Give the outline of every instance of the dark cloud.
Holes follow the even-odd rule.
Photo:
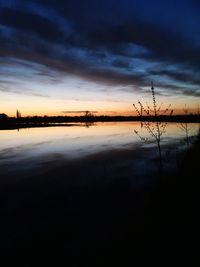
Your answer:
[[[115,59],[114,61],[113,59],[112,65],[115,67],[126,69],[129,69],[130,67],[130,60],[125,60]]]
[[[191,0],[191,2],[194,6],[196,8],[200,8],[200,1],[198,0]]]
[[[51,21],[46,18],[42,17],[38,15],[10,8],[1,8],[0,13],[0,24],[18,29],[29,32],[31,32],[37,35],[41,38],[45,38],[49,40],[60,40],[63,38],[63,34],[61,30],[59,29],[57,24],[55,24]]]
[[[156,87],[162,90],[160,91],[159,89],[156,94],[169,96],[173,95],[188,96],[199,97],[200,95],[200,90],[198,86],[192,87],[193,88],[188,88],[187,85],[177,85],[173,83],[169,83],[163,82],[162,83],[158,82],[157,84],[156,82]]]
[[[132,43],[146,48],[146,49],[151,52],[143,57],[151,60],[155,60],[170,61],[174,63],[184,63],[191,66],[196,67],[200,67],[199,60],[200,62],[200,47],[198,47],[190,41],[179,34],[171,32],[160,25],[156,25],[151,23],[135,19],[129,22],[115,26],[105,26],[92,32],[88,33],[88,39],[89,39],[98,46],[99,45],[105,46],[112,51],[113,48],[116,52],[116,46],[123,44],[127,44]]]
[[[200,90],[195,90],[187,89],[183,89],[183,93],[182,91],[183,95],[187,96],[200,97]]]
[[[194,74],[194,73],[183,71],[185,72],[180,72],[179,70],[175,71],[167,70],[168,69],[165,69],[161,70],[154,70],[150,72],[151,74],[159,76],[168,76],[168,77],[177,81],[186,83],[187,84],[191,84],[195,85],[200,84],[200,80],[199,76]]]

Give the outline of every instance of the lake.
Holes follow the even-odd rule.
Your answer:
[[[35,128],[0,131],[0,173],[2,177],[9,177],[9,179],[29,179],[33,176],[49,172],[53,170],[66,167],[66,172],[69,165],[77,166],[77,168],[85,166],[84,171],[76,182],[79,183],[95,182],[96,179],[109,175],[114,179],[123,176],[141,176],[156,170],[158,166],[157,158],[158,160],[157,146],[147,130],[137,122],[117,122],[112,123],[97,123],[90,126],[80,125],[68,127],[67,126],[59,127]],[[168,123],[166,131],[161,138],[161,142],[162,154],[166,171],[174,168],[176,163],[176,158],[181,150],[187,148],[184,140],[186,133],[177,123]],[[190,139],[197,134],[198,128],[198,124],[189,124],[189,135]],[[140,137],[147,138],[146,142],[141,141]],[[68,177],[69,183],[73,183],[72,178]],[[136,135],[134,131],[138,132],[140,136]]]
[[[81,257],[87,258],[99,254],[102,249],[104,254],[114,253],[113,247],[117,246],[127,240],[127,235],[135,238],[135,244],[139,242],[140,238],[141,227],[148,224],[149,216],[146,211],[151,199],[152,192],[158,187],[162,179],[166,179],[175,172],[178,164],[185,152],[195,139],[199,128],[199,124],[188,124],[187,141],[185,129],[176,123],[169,123],[161,138],[162,167],[160,163],[157,145],[146,127],[138,122],[115,122],[113,123],[97,123],[90,125],[80,124],[73,126],[62,126],[0,131],[0,203],[1,213],[0,217],[2,226],[0,230],[1,244],[5,251],[20,256],[24,259],[27,254],[29,258],[41,255],[49,257],[49,254],[67,257],[66,260],[71,259],[79,261]],[[145,142],[141,139],[145,138]]]

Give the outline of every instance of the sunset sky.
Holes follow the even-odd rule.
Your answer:
[[[133,104],[139,99],[145,103],[151,101],[150,85],[153,80],[159,103],[163,102],[167,106],[170,102],[173,108],[180,112],[185,104],[193,111],[197,108],[200,97],[200,0],[79,0],[68,0],[64,1],[52,0],[0,0],[0,113],[5,113],[11,116],[15,115],[16,109],[20,109],[23,115],[67,115],[61,111],[80,111],[85,110],[98,111],[98,114],[113,115],[134,115]]]

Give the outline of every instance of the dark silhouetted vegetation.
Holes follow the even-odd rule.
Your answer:
[[[153,122],[175,122],[180,123],[200,122],[200,116],[196,114],[191,114],[187,115],[175,115],[171,116],[165,115],[157,115],[156,119],[154,115],[132,116],[103,116],[105,115],[99,116],[41,116],[23,117],[19,118],[7,117],[0,118],[0,129],[12,129],[25,128],[38,127],[63,126],[64,123],[68,124],[71,123],[78,123],[109,122],[128,122],[132,121]]]
[[[187,145],[188,148],[189,146],[190,140],[189,135],[190,129],[187,121],[185,122],[181,122],[177,125],[179,129],[181,129],[184,133],[185,137],[184,140]],[[185,105],[184,109],[183,110],[183,111],[186,117],[189,113],[189,110],[187,106]]]
[[[162,105],[162,103],[159,107],[156,100],[155,91],[152,83],[151,89],[152,97],[152,109],[147,103],[147,107],[145,108],[143,104],[139,101],[138,102],[139,106],[139,110],[135,104],[133,104],[135,110],[141,119],[143,118],[143,114],[145,113],[147,117],[147,121],[144,121],[141,125],[141,127],[145,127],[149,134],[155,141],[157,145],[159,154],[160,164],[162,164],[162,159],[161,146],[160,144],[161,140],[161,136],[166,132],[166,128],[168,123],[165,121],[166,122],[161,121],[159,116],[162,116],[171,117],[173,113],[173,109],[170,109],[171,105],[169,105],[166,109],[162,110],[161,111]],[[146,141],[148,140],[144,139],[135,129],[135,133],[139,136],[141,140]],[[148,117],[154,117],[154,121],[153,122],[148,120]]]

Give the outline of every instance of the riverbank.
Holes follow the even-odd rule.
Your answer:
[[[38,116],[30,117],[12,118],[12,117],[4,119],[0,119],[0,130],[18,129],[23,128],[42,127],[65,126],[73,126],[73,124],[85,124],[87,127],[97,122],[146,122],[156,122],[154,121],[163,122],[188,123],[200,123],[200,115],[180,115],[166,116],[162,115],[162,116],[107,116],[76,116],[72,117],[66,116],[58,116],[46,117],[48,116],[40,117]]]
[[[183,264],[195,265],[200,263],[199,254],[200,222],[199,216],[200,198],[200,179],[199,170],[200,140],[200,136],[198,138],[191,148],[187,152],[178,164],[178,169],[175,175],[162,182],[160,188],[154,196],[151,206],[150,211],[152,215],[152,222],[153,222],[151,230],[158,239],[158,243],[156,246],[157,254],[158,252],[162,264],[166,263]]]
[[[0,123],[0,130],[17,130],[22,129],[35,128],[52,127],[61,127],[66,126],[64,127],[77,126],[84,126],[80,123],[81,124],[75,123],[6,123],[2,125]]]

